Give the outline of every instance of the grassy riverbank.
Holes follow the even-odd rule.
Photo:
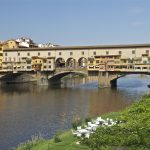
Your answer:
[[[97,129],[95,133],[91,135],[89,139],[83,140],[80,142],[83,144],[76,144],[76,142],[80,140],[78,139],[71,134],[71,131],[68,131],[53,139],[49,140],[38,139],[36,140],[30,141],[23,145],[17,148],[16,150],[91,150],[95,149],[102,150],[117,150],[115,149],[124,150],[149,150],[150,148],[150,95],[143,96],[140,100],[121,112],[111,113],[105,115],[102,117],[109,117],[115,119],[120,120],[123,122],[121,124],[110,127],[101,127]]]
[[[38,141],[34,142],[36,141],[29,141],[21,146],[20,146],[15,150],[90,150],[90,148],[87,148],[89,147],[84,145],[78,144],[75,143],[79,141],[76,137],[74,137],[71,132],[72,131],[66,131],[66,132],[60,135],[59,138],[60,140],[61,138],[61,142],[57,142],[53,139],[49,140],[42,140],[42,139]]]

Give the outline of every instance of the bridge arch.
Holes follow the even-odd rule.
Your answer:
[[[60,84],[61,83],[61,79],[67,75],[72,74],[81,74],[86,76],[87,74],[87,73],[80,71],[65,71],[57,73],[50,77],[48,77],[48,80],[51,85],[51,83],[54,84],[52,83],[56,84]]]
[[[84,57],[82,57],[78,59],[78,65],[79,67],[83,67],[83,68],[87,67],[87,59]]]
[[[123,77],[130,75],[150,75],[150,73],[146,72],[130,72],[132,73],[129,72],[127,73],[117,74],[112,77],[111,81],[117,80]]]
[[[11,72],[12,73],[8,73],[0,77],[0,82],[5,84],[6,82],[6,84],[9,83],[7,84],[12,83],[20,83],[31,82],[35,81],[33,82],[37,81],[37,80],[34,75],[32,77],[32,74],[25,73],[23,72],[19,72],[15,73]]]
[[[71,57],[67,59],[66,63],[66,67],[73,68],[75,68],[77,63],[75,59]]]
[[[23,74],[21,73],[10,73],[3,75],[0,79],[0,81],[7,81],[10,80],[8,81],[13,80],[19,76]]]
[[[65,66],[65,60],[61,57],[60,57],[56,59],[56,67],[60,68],[64,68]]]
[[[133,75],[138,74],[136,75],[140,74],[138,75],[142,74],[146,75],[150,75],[150,73],[146,72],[118,72],[114,73],[108,72],[102,72],[104,73],[101,72],[99,76],[99,83],[100,87],[117,87],[117,81],[118,79],[128,75]]]

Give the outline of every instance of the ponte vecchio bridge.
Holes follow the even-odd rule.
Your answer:
[[[133,44],[131,45],[112,45],[90,46],[68,46],[66,47],[62,46],[47,48],[29,48],[7,49],[3,49],[3,61],[0,69],[1,75],[1,82],[13,82],[18,80],[21,81],[32,80],[42,78],[43,80],[43,76],[50,82],[48,83],[55,82],[59,82],[62,77],[71,73],[75,73],[86,74],[88,78],[90,78],[97,81],[100,86],[110,86],[117,86],[117,79],[123,76],[130,74],[150,74],[150,54],[149,56],[150,48],[150,44]]]

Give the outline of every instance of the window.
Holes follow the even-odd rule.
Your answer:
[[[109,51],[106,51],[106,55],[109,55]]]
[[[48,62],[51,63],[51,61]]]
[[[5,57],[5,62],[7,62],[7,57]]]
[[[135,54],[135,50],[132,50],[132,54]]]
[[[48,67],[44,66],[44,70],[45,69]]]
[[[18,53],[18,56],[20,56],[20,53]]]
[[[52,55],[50,54],[52,53],[48,52],[48,56]]]
[[[31,69],[31,66],[27,66],[27,69]]]
[[[93,60],[90,60],[90,63],[93,63]]]
[[[99,60],[96,60],[96,63],[99,63]]]
[[[61,55],[61,52],[59,52],[59,55]]]
[[[51,68],[51,66],[48,67]]]
[[[30,56],[30,53],[27,53],[27,56]]]
[[[40,56],[40,52],[38,52],[38,56]]]
[[[31,64],[31,59],[29,58],[26,59],[27,64]]]
[[[123,54],[122,53],[122,51],[119,51],[119,55]]]
[[[0,56],[3,56],[3,53],[0,53]]]
[[[31,62],[29,61],[27,61],[27,64],[31,64]]]
[[[7,56],[7,53],[5,53],[5,56]]]
[[[84,51],[83,50],[81,54],[84,55]]]
[[[70,52],[70,55],[73,55],[73,52]]]
[[[94,50],[93,55],[96,55],[96,51],[95,52]]]
[[[43,59],[43,63],[46,63],[47,62],[46,59]]]
[[[150,55],[149,54],[149,50],[146,50],[146,54]]]

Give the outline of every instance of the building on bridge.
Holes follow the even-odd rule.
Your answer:
[[[149,70],[150,72],[150,57],[146,54],[142,54],[142,56],[140,57],[135,57],[131,59],[132,58],[121,58],[121,55],[110,55],[96,56],[93,58],[89,58],[88,61],[88,70],[91,71],[144,71]]]
[[[9,71],[14,68],[18,70],[19,71],[28,71],[35,70],[35,68],[40,68],[41,71],[47,70],[48,71],[52,71],[56,69],[54,68],[76,68],[80,67],[82,68],[86,68],[90,71],[106,70],[111,71],[118,70],[141,69],[139,70],[148,69],[149,71],[150,58],[149,54],[150,48],[150,44],[136,44],[132,45],[115,45],[93,46],[66,46],[68,47],[61,46],[57,47],[39,48],[17,48],[9,49],[7,48],[3,49],[3,60],[1,70]],[[50,62],[52,63],[47,63]]]

